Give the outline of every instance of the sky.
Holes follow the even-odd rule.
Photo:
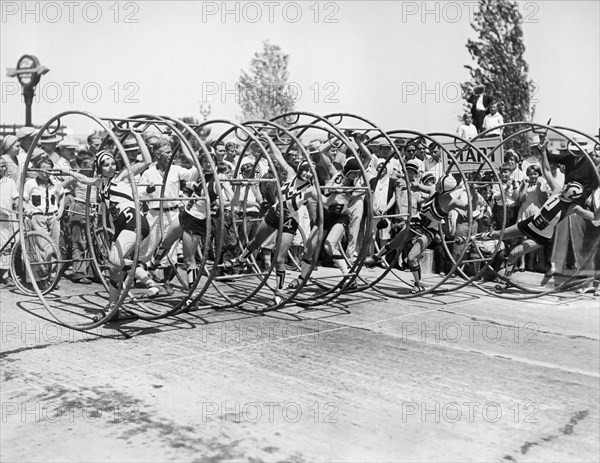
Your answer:
[[[459,94],[459,83],[469,79],[465,64],[473,64],[465,46],[468,38],[476,38],[469,22],[477,1],[440,2],[386,1],[276,1],[236,2],[135,1],[113,2],[66,1],[48,2],[1,1],[0,55],[2,98],[0,117],[1,123],[24,123],[24,109],[17,80],[6,76],[6,68],[13,68],[22,54],[33,54],[51,71],[42,77],[33,108],[33,123],[39,125],[62,111],[81,110],[103,117],[125,117],[141,113],[201,117],[201,103],[210,104],[210,117],[235,120],[242,114],[234,91],[242,69],[248,69],[254,53],[260,50],[265,39],[279,45],[289,56],[289,79],[296,92],[296,109],[323,114],[346,112],[364,116],[385,130],[402,129],[455,132],[464,106]],[[600,125],[600,1],[523,1],[517,3],[524,18],[525,59],[529,64],[529,75],[535,83],[536,121],[572,127],[597,136]],[[76,134],[87,131],[89,125],[84,118],[71,116],[63,121]]]

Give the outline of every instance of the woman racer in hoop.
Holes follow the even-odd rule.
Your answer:
[[[405,227],[387,244],[376,254],[364,260],[366,266],[373,266],[382,259],[385,254],[394,249],[401,252],[406,245],[410,246],[407,260],[414,279],[414,285],[410,293],[415,294],[427,290],[420,282],[421,276],[420,260],[424,252],[439,234],[439,226],[448,216],[453,209],[469,210],[469,204],[458,198],[454,192],[458,186],[457,182],[452,175],[446,174],[439,179],[435,186],[430,186],[413,183],[413,187],[423,192],[430,194],[429,198],[422,204],[418,217],[413,218],[409,228]],[[477,194],[473,186],[471,192],[471,203],[476,203]],[[473,204],[471,209],[475,209],[475,204]]]
[[[548,183],[552,197],[547,200],[536,214],[518,222],[514,225],[505,229],[501,239],[505,240],[524,237],[524,241],[512,249],[507,259],[507,264],[514,265],[522,256],[549,245],[552,241],[555,229],[559,222],[571,214],[579,215],[586,220],[593,221],[600,220],[600,208],[593,212],[585,207],[584,203],[586,191],[590,192],[582,184],[576,181],[569,182],[561,189],[559,184],[552,174],[546,147],[547,141],[545,141],[540,150],[543,175]],[[500,231],[493,231],[476,234],[473,239],[482,241],[497,240],[501,237]],[[507,267],[505,276],[509,277],[512,272]],[[600,159],[597,160],[596,169],[600,169]],[[593,168],[591,177],[593,180]]]
[[[169,226],[159,246],[154,253],[149,265],[151,269],[157,267],[159,262],[166,257],[174,243],[181,239],[188,284],[190,288],[199,276],[200,272],[199,264],[196,257],[199,247],[208,245],[206,233],[207,217],[211,212],[211,205],[215,205],[220,200],[215,189],[215,176],[208,158],[203,154],[199,159],[208,192],[204,192],[201,179],[198,179],[200,172],[194,168],[188,170],[187,176],[182,183],[185,187],[181,189],[189,197],[197,198],[188,200],[185,209],[181,211],[176,219]],[[225,208],[229,206],[233,193],[229,185],[224,182],[220,185]],[[203,195],[209,196],[207,201]]]
[[[324,206],[324,219],[323,230],[326,237],[323,246],[325,251],[332,259],[336,267],[345,275],[349,272],[347,262],[341,252],[341,241],[351,219],[348,205],[352,199],[357,197],[362,201],[365,194],[364,188],[360,188],[362,183],[361,163],[365,171],[371,163],[377,163],[377,157],[371,154],[364,142],[364,135],[355,131],[348,131],[347,136],[355,141],[358,158],[352,157],[348,158],[342,168],[338,170],[331,159],[326,155],[320,155],[333,147],[338,148],[330,140],[319,147],[319,158],[327,172],[327,179]],[[300,275],[288,285],[288,289],[296,289],[307,276],[311,266],[311,262],[317,247],[318,228],[315,223],[307,240],[302,258]],[[356,282],[352,281],[349,285],[350,290],[356,286]],[[351,190],[354,186],[357,190]],[[371,180],[368,175],[367,181]]]
[[[317,202],[319,193],[314,184],[310,167],[309,161],[302,161],[295,170],[286,162],[279,149],[269,137],[265,138],[275,158],[285,171],[289,180],[282,185],[281,191],[283,201],[282,205],[283,213],[283,228],[279,251],[276,257],[276,271],[277,285],[274,302],[278,304],[281,300],[280,293],[283,289],[286,275],[285,264],[285,259],[299,226],[298,219],[298,211],[303,205]],[[246,265],[248,256],[259,249],[261,245],[268,237],[279,229],[280,218],[278,205],[274,204],[269,209],[258,229],[255,236],[236,259],[232,260],[233,264]]]
[[[102,317],[94,316],[94,322],[104,317],[118,301],[122,288],[124,271],[131,269],[132,261],[128,259],[137,244],[136,228],[141,227],[142,240],[149,235],[149,226],[145,217],[140,215],[141,224],[136,222],[136,210],[132,190],[134,186],[130,184],[130,178],[140,174],[151,164],[151,157],[142,139],[138,134],[134,133],[142,154],[142,161],[135,164],[117,174],[115,156],[107,150],[97,152],[94,163],[98,177],[94,178],[63,168],[61,170],[63,174],[71,176],[83,184],[90,185],[97,187],[101,198],[107,206],[112,218],[115,230],[113,243],[109,252],[109,300],[108,305],[104,308]]]

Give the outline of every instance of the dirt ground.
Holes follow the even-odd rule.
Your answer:
[[[500,299],[470,286],[450,294],[403,300],[385,298],[372,291],[342,297],[334,303],[308,311],[294,305],[263,315],[230,310],[203,310],[156,322],[131,320],[85,333],[75,332],[35,317],[22,309],[44,314],[36,298],[24,297],[13,290],[1,289],[1,458],[3,462],[59,461],[438,461],[600,461],[599,396],[599,299],[570,293],[517,302]]]

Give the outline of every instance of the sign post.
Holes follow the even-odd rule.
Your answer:
[[[32,122],[31,107],[35,93],[35,89],[40,80],[41,76],[48,72],[49,69],[41,65],[37,57],[30,55],[23,55],[18,61],[16,68],[7,68],[7,77],[17,77],[22,87],[22,93],[25,101],[26,109],[25,126],[32,126]]]

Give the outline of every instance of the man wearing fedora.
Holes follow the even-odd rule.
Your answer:
[[[57,169],[61,169],[63,168],[67,170],[71,168],[71,165],[69,161],[61,156],[56,150],[58,144],[63,138],[57,134],[53,134],[46,132],[41,135],[40,144],[42,148]],[[60,180],[62,181],[62,176]]]
[[[78,144],[74,139],[66,138],[59,142],[58,146],[58,150],[61,157],[67,160],[70,164],[72,168],[77,168],[76,155]]]
[[[21,149],[18,155],[19,162],[22,166],[25,161],[27,154],[30,149],[32,143],[39,129],[32,127],[21,127],[16,131],[16,136],[19,141]]]

